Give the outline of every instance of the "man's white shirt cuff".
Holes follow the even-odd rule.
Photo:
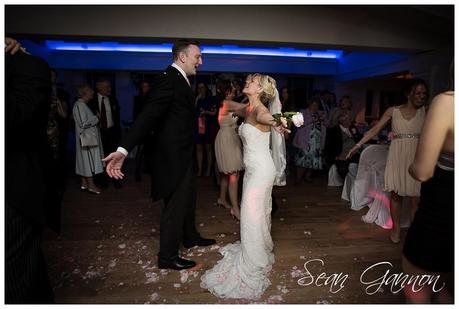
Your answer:
[[[118,147],[116,151],[122,153],[126,158],[128,154],[128,151],[125,149],[121,147]]]

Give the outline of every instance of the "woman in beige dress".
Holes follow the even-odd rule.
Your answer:
[[[232,111],[245,106],[233,101],[236,93],[235,89],[229,80],[225,80],[218,84],[217,91],[221,99],[220,106],[218,115],[218,119],[220,127],[215,140],[215,155],[218,168],[220,175],[220,195],[216,204],[226,207],[228,205],[226,197],[229,192],[231,215],[239,220],[240,216],[238,201],[238,189],[239,171],[243,170],[242,157],[241,142],[237,132],[237,118],[233,116]]]
[[[425,110],[424,106],[428,95],[428,91],[427,84],[422,80],[416,79],[411,81],[410,90],[406,93],[407,101],[405,104],[388,108],[380,119],[349,152],[347,158],[351,157],[362,145],[374,137],[384,128],[388,121],[392,119],[392,129],[395,138],[391,142],[385,170],[385,183],[384,190],[391,193],[391,201],[390,210],[393,223],[390,239],[393,243],[400,243],[400,233],[401,203],[402,197],[410,197],[412,206],[411,217],[412,220],[417,209],[420,193],[420,182],[414,179],[408,172],[409,165],[413,162],[420,133],[424,122],[425,114]]]

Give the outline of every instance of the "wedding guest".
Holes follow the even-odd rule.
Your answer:
[[[147,95],[151,88],[149,82],[143,81],[140,85],[139,90],[139,94],[134,97],[133,112],[133,120],[135,121],[142,110],[145,104]],[[148,140],[148,136],[145,140],[141,141],[141,143],[137,145],[136,157],[135,160],[136,164],[135,173],[135,178],[137,182],[141,181],[142,169],[142,163],[144,158],[145,144]]]
[[[90,108],[94,115],[99,115],[100,120],[99,125],[103,148],[103,153],[107,154],[115,151],[121,136],[120,111],[120,107],[117,99],[111,94],[112,90],[110,81],[106,79],[101,79],[96,82],[97,95],[88,103],[88,107]],[[102,188],[106,188],[108,185],[108,177],[106,173],[102,173],[97,177],[97,181]],[[114,178],[114,186],[118,189],[122,187],[122,181]]]
[[[190,248],[196,246],[210,246],[217,242],[213,239],[207,239],[202,237],[197,230],[195,221],[196,197],[195,177],[193,177],[193,162],[195,146],[195,130],[196,126],[193,93],[187,76],[196,75],[196,70],[202,63],[201,52],[198,41],[178,40],[172,48],[173,64],[165,71],[159,75],[148,95],[147,104],[116,151],[103,160],[107,162],[107,171],[110,176],[121,180],[124,175],[121,171],[124,161],[129,151],[153,129],[155,146],[150,156],[154,173],[152,173],[152,199],[163,204],[160,219],[160,251],[158,255],[158,267],[179,270],[187,269],[196,266],[196,262],[180,258],[179,253],[179,247],[182,242],[185,248]]]
[[[7,37],[5,41],[5,141],[5,242],[4,269],[5,273],[4,290],[5,304],[42,304],[54,302],[54,293],[47,272],[47,268],[42,249],[43,228],[47,226],[59,232],[59,222],[52,221],[61,214],[52,213],[60,210],[60,201],[58,193],[52,182],[55,176],[50,171],[51,151],[47,138],[47,124],[50,107],[51,85],[49,66],[43,59],[27,54],[17,41]]]
[[[325,145],[326,131],[326,127],[327,123],[326,119],[326,115],[323,111],[319,111],[319,102],[313,99],[309,103],[307,109],[301,109],[300,111],[303,115],[304,121],[304,125],[298,128],[294,137],[292,144],[296,149],[294,161],[296,168],[296,178],[295,182],[298,184],[305,175],[306,181],[310,182],[313,169],[314,170],[321,170],[323,166],[322,157],[322,153]]]
[[[206,171],[205,176],[207,177],[211,175],[214,154],[213,152],[215,136],[218,129],[218,125],[216,116],[218,107],[216,102],[213,99],[207,86],[203,83],[198,83],[197,88],[197,92],[195,104],[196,108],[198,127],[196,150],[197,164],[198,170],[197,175],[202,177],[203,171],[204,149],[206,154]]]
[[[444,282],[446,286],[440,291],[433,292],[432,283],[417,292],[412,291],[420,288],[409,283],[404,290],[408,303],[429,303],[436,301],[442,303],[454,303],[453,293],[454,273],[454,180],[454,91],[447,91],[436,96],[430,105],[420,137],[413,163],[410,165],[409,172],[412,177],[422,183],[421,187],[419,208],[409,229],[404,243],[402,264],[404,273],[412,275],[440,275],[439,286]]]
[[[366,143],[378,135],[388,122],[392,119],[392,130],[394,134],[394,138],[391,142],[385,170],[385,181],[384,190],[391,193],[391,214],[393,225],[390,236],[390,240],[395,244],[400,242],[400,235],[401,203],[402,197],[409,197],[411,201],[411,215],[413,218],[419,201],[420,189],[420,182],[409,175],[408,168],[414,158],[419,136],[424,122],[425,114],[425,104],[428,97],[428,88],[426,83],[420,79],[411,80],[408,88],[404,93],[406,97],[406,102],[401,105],[387,108],[382,117],[363,137],[348,153],[347,158],[349,158],[355,153]]]
[[[340,98],[339,106],[334,108],[330,111],[329,120],[329,127],[331,128],[335,127],[340,124],[339,123],[339,118],[341,114],[346,113],[350,113],[352,120],[351,118],[352,123],[353,123],[355,119],[355,115],[353,114],[351,110],[352,106],[352,102],[350,96],[346,95],[345,95]]]
[[[73,117],[75,122],[76,142],[76,174],[81,177],[81,190],[100,195],[101,191],[94,183],[93,176],[103,173],[103,148],[98,125],[99,121],[98,117],[92,113],[91,109],[88,106],[88,102],[93,99],[94,91],[86,84],[78,87],[77,93],[78,95],[78,99],[75,103],[73,109]],[[88,146],[84,146],[82,138],[85,134],[90,134],[94,136],[97,141],[92,145]]]
[[[243,87],[242,83],[239,79],[235,79],[231,81],[232,85],[235,89],[236,93],[235,92],[235,97],[233,101],[240,103],[245,103],[246,99],[247,99],[245,95],[242,91]]]
[[[231,215],[239,220],[240,218],[238,200],[238,186],[239,172],[243,169],[241,143],[240,139],[236,131],[237,127],[237,118],[233,116],[232,112],[244,106],[231,100],[233,100],[237,91],[232,86],[230,80],[225,80],[217,84],[219,96],[220,105],[218,117],[220,128],[217,134],[215,142],[215,153],[218,169],[220,173],[220,193],[217,204],[226,207],[226,197],[229,192]]]
[[[332,107],[331,106],[332,95],[330,91],[326,89],[320,92],[320,99],[318,103],[319,103],[319,110],[325,113],[325,116],[329,117],[328,116]]]
[[[343,112],[339,117],[339,125],[331,128],[327,130],[324,152],[328,166],[335,164],[337,168],[337,172],[343,180],[348,172],[350,163],[359,163],[359,155],[355,155],[348,159],[346,157],[351,148],[355,146],[355,144],[363,137],[352,123],[352,115],[348,112]]]

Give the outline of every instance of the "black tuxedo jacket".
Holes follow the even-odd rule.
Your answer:
[[[343,144],[342,136],[342,132],[338,124],[337,126],[331,128],[327,130],[326,140],[325,147],[324,151],[326,156],[327,164],[331,165],[335,162],[335,158],[342,152]],[[356,126],[351,126],[349,129],[352,135],[356,144],[362,137],[359,131],[354,127]]]
[[[195,97],[193,91],[179,71],[170,65],[166,71],[159,74],[146,98],[144,107],[126,136],[119,145],[129,151],[136,145],[152,130],[154,131],[152,149],[149,159],[152,169],[152,193],[153,201],[168,197],[176,188],[188,168],[192,168],[194,155],[196,126],[194,104]]]
[[[114,124],[114,129],[116,133],[118,140],[121,136],[120,114],[120,107],[117,99],[113,96],[109,95],[108,97],[109,99],[111,108],[113,124]],[[93,99],[88,102],[88,106],[96,116],[100,111],[98,100],[98,97],[97,90],[94,94],[94,95]]]
[[[38,223],[58,229],[58,223],[50,222],[50,218],[60,218],[55,214],[50,214],[50,211],[59,211],[59,203],[57,191],[52,185],[54,175],[50,174],[51,154],[47,136],[47,124],[50,107],[51,89],[50,70],[48,64],[41,59],[18,51],[15,55],[5,54],[5,112],[6,129],[5,138],[5,186],[6,190],[5,195],[8,207],[13,207],[23,215]]]

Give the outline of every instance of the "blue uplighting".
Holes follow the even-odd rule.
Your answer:
[[[316,58],[337,59],[341,58],[343,54],[343,50],[304,50],[292,48],[264,48],[242,47],[235,45],[223,45],[219,46],[201,45],[202,54],[246,55],[288,57],[311,58]],[[172,44],[168,43],[160,44],[133,44],[113,42],[88,43],[80,42],[69,42],[46,40],[47,47],[52,50],[73,51],[105,51],[128,52],[164,53],[172,53]]]

